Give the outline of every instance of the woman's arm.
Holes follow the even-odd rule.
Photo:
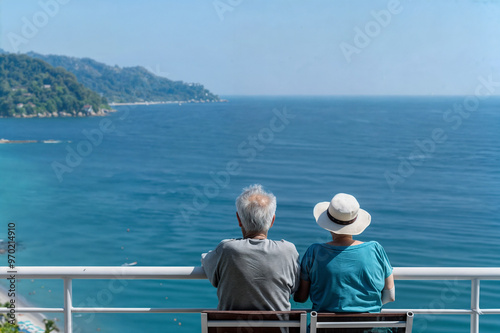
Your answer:
[[[298,290],[294,293],[294,301],[302,303],[307,301],[308,297],[309,297],[310,285],[310,281],[306,281],[302,279],[301,278],[300,283]]]
[[[390,275],[390,276],[385,279],[385,285],[383,290],[382,291],[382,304],[386,304],[386,303],[395,301],[395,287],[393,274]]]

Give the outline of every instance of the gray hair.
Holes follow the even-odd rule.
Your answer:
[[[271,226],[276,209],[276,197],[271,193],[265,192],[260,184],[255,184],[243,189],[243,191],[240,196],[236,199],[236,205],[237,211],[244,229],[248,232],[267,232]]]

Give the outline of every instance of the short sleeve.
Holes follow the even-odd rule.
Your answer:
[[[302,259],[300,267],[300,279],[306,281],[310,281],[310,268],[311,270],[313,255],[312,257],[313,250],[313,246],[310,246],[306,251]]]
[[[219,244],[214,250],[210,251],[202,258],[201,263],[207,277],[210,282],[214,287],[218,287],[219,279],[218,269],[217,269],[220,257],[220,253],[222,252],[220,248],[222,244]]]
[[[383,268],[385,278],[389,277],[392,273],[393,272],[393,268],[390,263],[389,259],[383,247],[377,242],[377,251],[378,249],[380,263]]]
[[[293,293],[297,290],[298,290],[300,283],[300,269],[301,271],[300,260],[299,255],[295,247],[296,246],[291,243],[292,247],[292,251],[293,250],[291,254],[294,258],[293,263],[293,271],[294,275],[293,277],[294,281],[291,293]]]

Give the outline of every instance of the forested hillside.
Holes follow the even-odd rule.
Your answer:
[[[22,117],[43,116],[47,117],[58,116],[83,116],[103,113],[102,109],[110,109],[106,99],[78,82],[74,75],[62,68],[56,68],[41,60],[32,58],[26,55],[8,54],[0,54],[0,116],[11,117],[15,116]]]
[[[123,103],[144,102],[180,101],[203,102],[215,102],[220,101],[219,97],[205,89],[203,85],[195,83],[187,83],[180,81],[173,81],[169,79],[155,75],[144,68],[139,66],[122,68],[118,66],[110,66],[88,58],[78,58],[54,55],[43,55],[31,52],[27,55],[43,60],[56,67],[62,67],[71,72],[77,77],[78,81],[107,98],[109,102]]]

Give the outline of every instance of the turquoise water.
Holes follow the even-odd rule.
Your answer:
[[[234,200],[244,186],[259,182],[278,197],[277,219],[269,237],[286,239],[294,243],[301,255],[311,243],[328,241],[329,235],[315,224],[311,210],[318,201],[329,201],[336,192],[355,194],[363,208],[372,214],[372,225],[360,236],[360,240],[377,240],[385,247],[393,266],[477,266],[500,267],[500,149],[498,144],[500,125],[500,99],[482,100],[476,111],[462,114],[446,112],[465,98],[378,98],[232,97],[229,103],[117,107],[117,112],[106,118],[60,119],[0,119],[0,138],[15,140],[62,140],[57,144],[0,145],[1,224],[0,237],[5,239],[8,221],[15,221],[20,246],[16,262],[17,266],[68,265],[116,266],[137,261],[137,266],[198,266],[201,254],[215,247],[220,240],[241,235],[234,214]],[[130,281],[109,295],[109,281],[74,281],[74,303],[78,306],[102,306],[216,308],[216,290],[206,281]],[[75,324],[84,332],[143,332],[148,331],[199,332],[199,314],[84,314],[74,316]],[[437,307],[468,308],[470,304],[470,283],[397,281],[397,302],[388,306],[396,308],[422,308]],[[62,281],[24,279],[19,286],[26,299],[33,304],[62,307]],[[414,332],[469,332],[469,316],[420,316],[416,320]],[[481,307],[499,307],[500,282],[482,282]],[[497,333],[500,329],[500,316],[481,316],[481,333]],[[80,150],[81,159],[68,153]]]

